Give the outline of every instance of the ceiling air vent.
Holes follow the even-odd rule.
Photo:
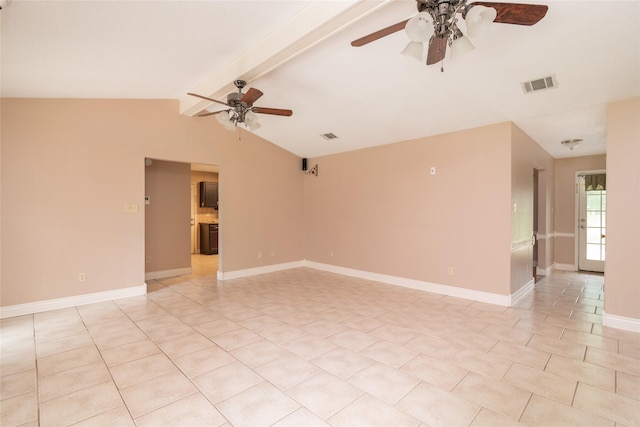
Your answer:
[[[555,75],[550,76],[520,83],[525,94],[527,94],[544,90],[556,88],[558,85]]]
[[[329,132],[321,135],[324,139],[329,140],[335,139],[338,138],[334,133]]]

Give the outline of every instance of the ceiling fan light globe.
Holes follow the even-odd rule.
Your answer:
[[[230,112],[225,111],[220,113],[216,115],[216,118],[221,125],[227,130],[233,131],[235,128],[235,123],[233,120],[233,114],[229,111]]]
[[[406,46],[401,52],[402,55],[411,58],[415,59],[422,62],[424,55],[424,47],[423,43],[414,41],[410,41]]]
[[[251,111],[247,111],[245,115],[245,122],[251,131],[258,129],[262,126],[259,122],[258,117],[255,113]]]
[[[465,55],[465,54],[475,50],[475,47],[467,37],[462,36],[453,40],[451,47],[451,60],[455,59]]]
[[[469,37],[475,37],[484,33],[485,33],[497,16],[497,12],[495,8],[487,7],[479,5],[475,5],[465,14],[465,21],[467,29],[467,33]]]
[[[426,12],[421,12],[409,20],[405,26],[405,31],[410,40],[414,42],[428,42],[434,32],[434,26],[430,15]]]
[[[216,120],[221,124],[224,124],[225,121],[228,121],[228,112],[224,111],[215,115]]]

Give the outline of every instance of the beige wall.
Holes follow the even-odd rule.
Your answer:
[[[555,263],[570,266],[574,266],[577,270],[575,249],[576,215],[575,209],[576,185],[576,172],[592,170],[606,169],[606,155],[597,155],[558,159],[555,162],[555,211],[554,215],[555,227],[555,232],[560,234],[555,236],[554,245]]]
[[[607,175],[607,254],[605,273],[605,312],[609,315],[640,319],[640,97],[610,104],[608,110]]]
[[[145,213],[145,272],[155,272],[178,269],[191,268],[190,229],[190,165],[186,163],[153,160],[151,164],[145,167],[145,195],[150,197],[150,204],[142,205]]]
[[[511,124],[511,256],[511,281],[510,294],[514,293],[532,280],[533,276],[533,248],[532,244],[534,213],[534,169],[542,171],[548,175],[553,176],[553,158],[534,141],[515,125]],[[539,180],[539,195],[542,200],[546,200],[547,195],[552,193],[552,180]],[[546,204],[544,211],[539,209],[538,213],[545,216],[537,219],[545,224],[548,213]]]
[[[303,259],[302,195],[304,182],[298,157],[247,132],[239,133],[224,131],[215,120],[187,117],[179,115],[177,100],[100,100],[2,99],[1,119],[2,155],[2,240],[1,305],[5,306],[138,286],[144,284],[144,158],[220,165],[221,220],[225,223],[219,239],[223,253],[219,261],[224,272]],[[256,251],[272,249],[276,252],[273,257],[257,259]],[[126,213],[123,206],[137,204],[138,213]],[[78,272],[86,272],[86,282],[78,283]]]
[[[511,125],[504,123],[495,125],[356,151],[310,159],[310,168],[318,162],[319,176],[305,175],[305,225],[306,255],[307,260],[371,272],[505,295],[510,293],[509,261],[510,247],[510,147]],[[430,176],[430,166],[436,166],[436,175]],[[454,275],[448,275],[448,267],[453,267]]]

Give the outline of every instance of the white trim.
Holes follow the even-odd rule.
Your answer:
[[[633,332],[640,333],[640,319],[626,317],[607,314],[603,311],[603,326],[615,328]]]
[[[147,294],[147,285],[145,284],[138,286],[75,296],[54,299],[3,307],[0,307],[0,319],[48,311],[113,300],[143,295]]]
[[[218,280],[228,280],[245,277],[268,273],[284,270],[301,267],[305,265],[305,261],[296,261],[287,263],[268,265],[266,266],[226,272],[218,271],[217,276]]]
[[[576,265],[574,264],[568,264],[554,263],[553,269],[554,268],[555,270],[568,271],[578,271],[578,269]]]
[[[443,295],[447,295],[480,302],[503,306],[509,306],[511,297],[507,295],[503,295],[439,284],[393,276],[352,269],[343,267],[309,261],[304,261],[305,266],[316,269],[359,278],[425,291]]]
[[[514,242],[511,243],[511,250],[512,252],[528,246],[533,246],[533,238],[534,237]]]
[[[509,306],[513,306],[528,294],[533,291],[535,283],[534,278],[531,278],[529,282],[527,283],[513,294],[509,295]]]
[[[145,273],[145,280],[159,279],[178,276],[192,274],[192,267],[186,267],[184,268],[172,269],[149,272]]]
[[[543,240],[550,239],[554,237],[554,232],[547,234],[538,234],[537,236],[538,240]]]
[[[534,289],[534,280],[532,279],[515,293],[511,295],[502,295],[452,286],[370,272],[305,260],[293,262],[226,272],[218,271],[217,276],[218,280],[228,280],[262,274],[300,267],[306,267],[334,273],[413,289],[486,303],[508,307],[515,303]]]
[[[562,237],[571,238],[575,238],[575,233],[556,232],[555,232],[553,233],[555,237]]]
[[[554,266],[553,265],[546,268],[537,267],[536,272],[536,274],[543,276],[548,276],[553,272],[554,268]]]

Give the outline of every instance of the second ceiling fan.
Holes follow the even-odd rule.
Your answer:
[[[206,111],[196,115],[200,117],[213,115],[217,115],[218,120],[223,126],[229,130],[233,130],[238,124],[243,124],[252,131],[257,129],[261,126],[255,113],[284,116],[290,116],[293,114],[292,110],[262,107],[258,107],[253,105],[264,93],[259,90],[251,87],[245,94],[241,91],[246,85],[246,81],[238,79],[234,81],[234,85],[238,88],[238,92],[227,95],[227,102],[223,102],[209,97],[193,93],[187,94],[193,96],[229,107],[229,108],[213,112]]]
[[[477,2],[469,3],[465,0],[417,0],[418,15],[372,33],[351,42],[352,46],[359,47],[404,29],[411,40],[402,53],[420,60],[423,52],[423,43],[428,45],[426,60],[427,65],[438,63],[444,59],[448,46],[452,48],[452,53],[473,50],[473,46],[468,39],[457,26],[458,14],[466,21],[467,33],[471,36],[483,31],[491,22],[531,26],[540,21],[546,14],[548,6],[544,5],[511,3]]]

